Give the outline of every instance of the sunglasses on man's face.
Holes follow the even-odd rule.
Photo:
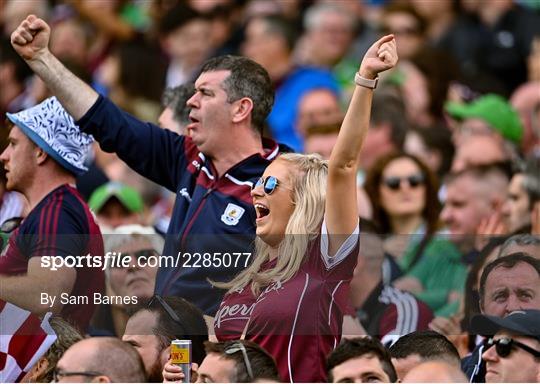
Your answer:
[[[387,177],[382,180],[383,184],[390,189],[396,191],[400,189],[403,181],[407,181],[408,185],[412,188],[415,188],[419,186],[424,184],[424,176],[421,174],[416,174],[405,177],[396,177],[398,176]]]
[[[257,181],[252,188],[252,191],[260,186],[263,186],[263,189],[265,193],[269,195],[273,193],[277,187],[280,184],[277,178],[273,176],[268,176],[265,178],[261,177]]]
[[[536,358],[540,358],[540,352],[534,349],[529,346],[519,342],[511,338],[501,338],[496,340],[490,337],[485,343],[485,349],[487,350],[492,347],[495,346],[497,354],[502,358],[508,357],[511,353],[514,347],[522,349],[531,354]]]

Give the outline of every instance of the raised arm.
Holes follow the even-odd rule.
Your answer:
[[[27,63],[30,67],[44,82],[47,86],[58,99],[66,110],[72,115],[75,120],[79,120],[88,111],[98,98],[98,94],[89,86],[64,67],[62,63],[49,51],[48,47],[50,36],[50,28],[44,20],[40,19],[33,15],[29,15],[11,35],[11,44],[16,51]]]
[[[330,156],[325,215],[328,233],[334,235],[347,235],[352,233],[358,222],[358,216],[356,192],[356,180],[358,155],[369,126],[373,90],[357,84],[340,130],[338,138]],[[373,44],[366,53],[360,66],[359,72],[360,76],[366,79],[375,79],[378,74],[395,66],[397,62],[396,44],[393,35],[387,35]],[[340,240],[335,241],[330,238],[330,254],[334,254],[341,244]]]

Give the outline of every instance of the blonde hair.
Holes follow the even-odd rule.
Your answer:
[[[286,282],[296,274],[304,261],[310,241],[318,235],[324,214],[328,168],[328,163],[318,155],[282,154],[275,160],[284,161],[292,165],[291,180],[295,208],[289,220],[285,230],[285,235],[278,248],[277,265],[272,269],[260,272],[261,266],[270,259],[270,251],[271,247],[259,238],[255,239],[255,258],[251,265],[228,283],[210,282],[217,287],[227,289],[231,292],[242,289],[252,281],[252,291],[257,297],[262,288],[275,281]]]

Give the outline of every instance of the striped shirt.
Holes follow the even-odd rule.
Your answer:
[[[56,256],[65,257],[70,256],[103,255],[103,239],[91,213],[83,199],[76,189],[68,185],[62,185],[51,192],[40,201],[13,233],[9,239],[8,245],[0,256],[0,275],[14,276],[27,274],[29,259],[33,257]],[[88,325],[94,310],[93,294],[102,292],[104,285],[104,274],[100,268],[91,268],[85,265],[76,269],[77,273],[75,282],[71,292],[66,292],[73,297],[89,297],[89,304],[64,304],[61,313],[62,317],[74,323],[80,330],[85,331]],[[53,278],[61,278],[61,274],[55,273]],[[22,290],[21,295],[26,294]]]
[[[384,345],[391,345],[400,337],[409,333],[420,330],[427,330],[429,324],[433,318],[433,314],[430,308],[424,303],[408,292],[402,291],[390,285],[385,285],[381,282],[371,293],[362,307],[356,311],[356,315],[369,335],[379,338]]]

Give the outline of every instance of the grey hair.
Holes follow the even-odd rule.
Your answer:
[[[190,122],[189,117],[190,109],[186,103],[195,93],[195,88],[193,83],[187,83],[171,88],[167,88],[164,92],[162,99],[162,105],[165,107],[169,107],[173,112],[173,117],[175,121],[181,124],[186,125]]]
[[[133,224],[131,225],[124,225],[116,227],[110,232],[103,235],[104,241],[104,248],[105,252],[116,252],[121,248],[133,241],[139,239],[144,239],[150,242],[154,251],[159,254],[163,251],[164,245],[164,240],[152,227],[137,225],[139,224]],[[105,274],[108,280],[110,272],[110,267],[108,266],[105,270]]]
[[[519,234],[512,236],[505,241],[502,245],[499,251],[497,259],[508,255],[508,250],[513,246],[521,246],[519,247],[533,246],[540,247],[540,236],[534,236],[530,234]]]
[[[144,238],[149,241],[156,252],[162,252],[164,245],[164,239],[151,227],[147,226],[143,226],[136,224],[126,225],[118,226],[109,233],[107,233],[104,243],[105,252],[111,252],[115,251],[134,240]]]
[[[349,22],[352,31],[355,27],[355,18],[341,6],[333,4],[317,4],[309,7],[305,14],[304,19],[304,26],[307,31],[311,31],[317,29],[321,24],[325,17],[327,13],[338,13],[344,16]]]

